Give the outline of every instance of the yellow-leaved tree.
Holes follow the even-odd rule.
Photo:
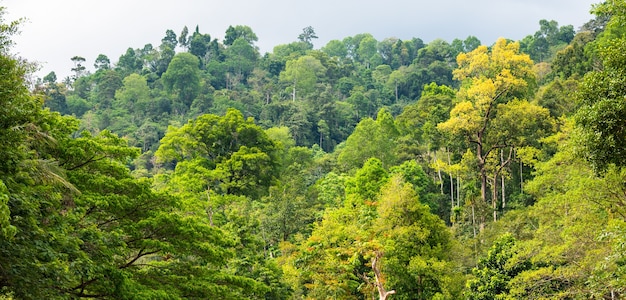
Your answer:
[[[462,85],[457,95],[459,101],[451,111],[449,120],[439,124],[438,129],[455,137],[466,139],[473,148],[477,161],[477,167],[480,180],[481,199],[492,204],[494,221],[497,217],[498,204],[497,179],[512,160],[515,148],[530,146],[546,133],[551,131],[554,126],[548,110],[524,100],[532,95],[536,77],[533,68],[533,62],[528,55],[520,53],[518,43],[499,38],[491,48],[481,46],[468,53],[462,53],[457,56],[458,68],[453,71],[455,79],[460,80]],[[487,195],[488,182],[492,188],[491,195]]]

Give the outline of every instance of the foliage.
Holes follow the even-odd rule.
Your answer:
[[[515,246],[516,241],[514,237],[509,234],[505,234],[497,240],[488,252],[487,256],[479,260],[478,266],[471,271],[476,278],[468,281],[467,284],[468,291],[467,293],[468,299],[504,299],[511,287],[509,283],[513,277],[530,267],[529,262],[518,262],[512,259],[516,253]]]
[[[115,62],[102,53],[94,61],[95,73],[88,73],[85,58],[74,54],[72,76],[58,82],[54,71],[42,79],[26,80],[34,66],[10,53],[12,38],[21,20],[0,25],[0,212],[0,298],[21,299],[207,299],[365,299],[386,294],[391,299],[613,299],[625,297],[624,242],[625,216],[623,138],[624,0],[594,5],[595,18],[575,32],[572,26],[539,20],[540,30],[519,41],[500,39],[492,45],[482,45],[474,35],[454,41],[388,38],[378,40],[368,32],[329,42],[318,50],[313,43],[318,34],[309,26],[290,43],[275,46],[270,53],[259,54],[257,35],[246,25],[229,26],[222,41],[185,26],[179,35],[167,28],[160,44],[127,49]]]
[[[619,166],[624,166],[623,154],[626,144],[626,138],[623,123],[626,110],[623,103],[623,97],[626,92],[624,88],[624,79],[626,75],[624,71],[624,64],[626,60],[624,53],[624,38],[609,40],[600,45],[600,54],[604,70],[591,72],[586,74],[580,86],[578,97],[581,106],[576,115],[576,119],[581,129],[581,142],[585,147],[583,154],[588,159],[597,171],[603,172],[612,164]],[[610,26],[617,26],[616,23],[610,23]],[[617,3],[615,9],[619,9]]]

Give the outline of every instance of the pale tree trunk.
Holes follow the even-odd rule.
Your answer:
[[[506,199],[505,184],[505,180],[504,176],[501,176],[501,190],[502,204],[502,208],[503,210],[506,206]],[[502,149],[500,152],[501,164],[504,163],[504,152]]]
[[[210,185],[207,189],[206,193],[207,195],[207,200],[208,200],[206,208],[206,212],[209,218],[210,224],[210,226],[213,226],[213,213],[214,215],[213,209],[211,204],[210,189]]]
[[[398,101],[398,84],[396,79],[395,84],[395,102],[393,103],[397,103]]]
[[[505,184],[505,180],[504,176],[501,176],[501,189],[502,205],[502,209],[505,209],[506,207],[506,199]]]
[[[323,134],[321,133],[320,132],[319,143],[320,148],[324,149],[323,148],[323,143],[322,145],[323,141]]]
[[[491,202],[492,200],[493,218],[493,222],[497,221],[497,199],[498,201],[497,193],[497,189],[498,183],[497,185],[498,172],[496,171],[492,179],[492,197]]]
[[[477,235],[476,228],[475,209],[475,204],[473,200],[471,205],[472,215],[472,223],[473,235],[474,239],[475,239]]]
[[[523,188],[524,187],[523,182],[523,163],[521,158],[519,159],[520,161],[520,168],[519,166],[520,172],[520,189],[522,194],[524,193]]]
[[[502,171],[511,161],[513,152],[512,146],[509,150],[508,157],[505,159],[502,153],[503,150],[501,150],[501,161],[499,166],[494,172],[493,178],[492,193],[492,202],[493,214],[494,222],[497,221],[497,192],[498,180],[497,182],[498,177]],[[503,208],[505,204],[504,197],[505,197],[504,192],[504,180],[502,177],[502,182]]]
[[[376,252],[376,253],[372,260],[372,268],[374,272],[375,276],[375,284],[379,294],[379,300],[386,300],[390,295],[395,294],[395,290],[392,290],[388,291],[384,288],[382,275],[379,267],[378,264],[379,259],[383,256],[381,252]]]
[[[444,190],[443,183],[442,177],[441,170],[437,165],[437,172],[440,185],[440,192],[443,196],[444,193],[443,188]],[[437,156],[435,151],[434,156],[434,160],[436,166],[437,164]]]
[[[460,199],[461,199],[460,196],[461,180],[460,175],[457,175],[457,207],[459,207],[461,206]]]
[[[294,83],[292,93],[292,102],[295,102],[296,96],[296,88],[297,80],[294,79]]]
[[[486,168],[485,163],[486,165],[485,159],[482,155],[482,145],[478,143],[477,149],[478,169],[479,167],[481,186],[481,199],[483,202],[487,202],[487,197],[486,199],[487,191],[487,175]]]
[[[450,181],[450,191],[451,205],[451,209],[455,208],[454,207],[454,180],[452,175],[450,171],[449,177]],[[448,165],[451,165],[450,152],[447,150],[446,149],[448,161]]]

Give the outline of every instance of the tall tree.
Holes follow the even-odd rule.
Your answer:
[[[178,38],[178,44],[182,47],[186,49],[189,47],[189,31],[187,26],[184,26]]]
[[[293,60],[288,60],[284,71],[280,73],[280,81],[289,82],[292,86],[292,101],[296,100],[297,95],[301,95],[301,97],[305,97],[306,95],[314,90],[316,84],[323,76],[326,72],[326,68],[322,65],[320,61],[313,56],[305,55]]]
[[[339,154],[337,161],[341,168],[345,170],[351,170],[361,167],[369,158],[378,158],[386,168],[395,164],[397,159],[395,154],[396,140],[400,135],[394,121],[393,117],[389,111],[385,109],[381,109],[378,113],[376,121],[370,118],[364,118],[356,127],[353,132],[346,141],[344,147]]]
[[[183,106],[178,107],[178,112],[183,113],[187,111],[198,94],[199,93],[201,81],[199,65],[200,63],[198,58],[191,54],[187,53],[177,53],[168,66],[167,71],[163,74],[162,79],[165,86],[169,91],[175,93],[182,105]]]
[[[486,46],[482,46],[471,52],[459,54],[457,59],[459,66],[454,72],[455,78],[462,81],[463,85],[457,96],[462,100],[450,111],[450,119],[438,125],[439,129],[465,139],[475,147],[475,151],[480,182],[481,200],[486,201],[491,200],[495,220],[497,208],[497,197],[488,197],[487,191],[490,169],[496,176],[510,161],[514,148],[529,142],[522,137],[532,129],[550,127],[548,111],[521,100],[510,102],[516,98],[524,98],[531,94],[534,81],[533,63],[527,55],[519,53],[519,44],[499,39],[490,51]],[[508,123],[503,121],[514,115],[517,119]],[[506,149],[505,159],[500,160],[500,153]],[[527,108],[515,111],[515,107],[520,105]],[[492,188],[496,190],[496,183],[492,182]]]
[[[86,67],[84,65],[85,61],[86,61],[84,57],[79,56],[75,56],[70,59],[74,63],[74,67],[70,70],[75,73],[72,79],[75,81],[79,78],[85,75],[86,71]]]
[[[304,28],[303,27],[302,33],[298,36],[298,40],[303,43],[306,44],[308,49],[313,49],[314,44],[313,46],[312,40],[318,38],[313,27],[312,26],[308,26]]]
[[[175,163],[174,178],[178,178],[180,185],[173,185],[173,189],[197,193],[196,197],[204,201],[209,193],[244,195],[255,197],[265,194],[270,184],[275,180],[278,166],[276,145],[259,126],[255,125],[252,119],[245,119],[239,111],[230,108],[222,118],[216,115],[202,115],[179,128],[169,127],[156,155],[160,163]]]
[[[592,164],[597,171],[602,172],[612,165],[621,167],[626,166],[626,128],[623,123],[626,118],[626,108],[623,103],[626,92],[626,71],[623,66],[626,62],[624,55],[626,38],[623,34],[613,37],[609,33],[623,32],[624,26],[626,2],[622,1],[612,1],[598,6],[598,13],[604,13],[612,16],[607,26],[607,38],[601,39],[598,49],[602,63],[602,70],[594,71],[586,74],[582,83],[579,87],[579,99],[581,106],[576,115],[576,119],[582,131],[581,138],[584,149],[582,153]]]
[[[241,25],[236,25],[235,27],[229,26],[225,34],[224,41],[224,45],[229,46],[233,44],[237,39],[241,38],[245,41],[252,46],[254,46],[254,43],[258,41],[258,37],[252,30],[249,26]]]
[[[178,40],[176,35],[173,30],[168,29],[167,31],[166,29],[166,33],[165,37],[162,38],[161,42],[166,45],[170,47],[171,49],[175,49],[178,44]]]
[[[111,68],[110,61],[108,57],[107,56],[103,54],[99,54],[95,61],[94,65],[94,69],[95,67],[96,71],[103,70],[107,70]]]

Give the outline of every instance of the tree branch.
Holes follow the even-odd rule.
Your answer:
[[[378,251],[377,251],[374,256],[372,260],[372,268],[374,272],[375,276],[375,284],[379,293],[379,299],[381,300],[385,300],[391,295],[396,293],[395,290],[386,291],[383,285],[383,281],[382,277],[381,272],[378,266],[378,260],[382,257],[382,253]]]
[[[74,166],[66,168],[66,170],[71,171],[82,167],[90,163],[102,160],[108,157],[109,156],[104,156],[99,158],[95,158],[95,155],[85,161]],[[64,165],[66,164],[65,162],[60,165]]]
[[[135,257],[123,265],[118,267],[118,269],[122,269],[127,268],[133,265],[134,261],[135,262],[142,257],[146,256],[147,255],[155,254],[161,251],[162,250],[156,250],[152,251],[144,252],[145,248],[142,248]]]

